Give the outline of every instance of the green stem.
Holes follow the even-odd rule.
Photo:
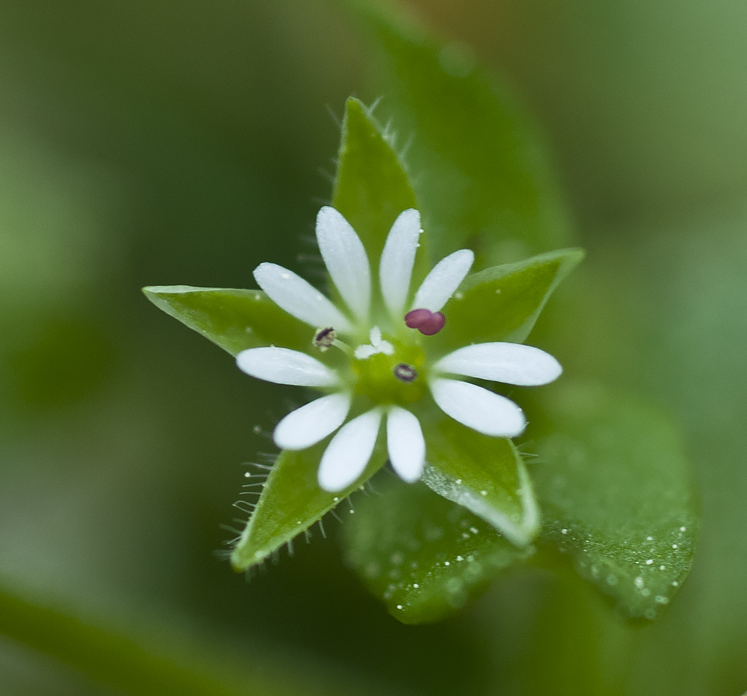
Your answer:
[[[150,645],[91,624],[85,621],[52,608],[39,606],[0,589],[0,634],[61,661],[93,680],[127,694],[142,696],[245,696],[259,694],[265,696],[297,696],[309,690],[277,683],[265,674],[242,678],[229,666],[210,665],[205,654],[195,655],[193,651],[164,651],[156,645]],[[205,650],[209,654],[215,652],[212,647]]]

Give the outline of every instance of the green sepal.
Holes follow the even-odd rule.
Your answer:
[[[552,416],[558,432],[538,442],[539,460],[533,471],[536,490],[543,512],[544,522],[541,540],[571,557],[578,572],[616,600],[619,608],[630,617],[655,618],[677,592],[688,575],[692,564],[699,518],[690,467],[676,428],[656,409],[631,398],[616,399],[596,388],[579,388],[566,385],[556,396]]]
[[[349,221],[364,244],[370,261],[377,262],[381,255],[388,232],[398,215],[404,210],[419,207],[404,166],[367,108],[357,99],[349,98],[346,103],[336,175],[333,191],[332,204]]]
[[[151,286],[143,289],[145,296],[162,310],[234,355],[248,348],[275,345],[309,352],[314,333],[313,329],[281,309],[260,290],[201,288],[179,285],[175,286]]]
[[[348,488],[336,493],[330,493],[321,489],[317,481],[317,472],[322,455],[329,442],[329,437],[315,446],[301,451],[282,451],[270,471],[250,518],[233,551],[231,561],[235,570],[243,571],[254,565],[262,562],[275,551],[317,522],[341,501],[366,482],[386,461],[385,448],[380,438],[371,460],[360,478]]]
[[[371,592],[383,601],[391,614],[403,623],[412,624],[436,621],[458,610],[478,594],[504,569],[533,554],[533,547],[519,549],[497,534],[493,528],[464,508],[436,495],[421,483],[406,484],[391,476],[387,479],[383,473],[375,480],[375,489],[381,495],[359,496],[355,499],[355,515],[350,516],[343,528],[347,562],[354,567]]]
[[[530,479],[521,456],[511,440],[485,436],[446,417],[424,427],[427,449],[428,462],[423,477],[424,483],[441,496],[466,508],[487,522],[517,547],[526,547],[539,531],[540,519]]]
[[[433,338],[433,345],[443,353],[468,344],[498,341],[523,342],[531,331],[549,298],[559,284],[585,256],[582,249],[566,249],[539,255],[518,263],[496,266],[468,276],[460,288],[442,310],[447,319],[444,329]]]
[[[378,263],[388,234],[392,225],[402,211],[413,208],[422,212],[413,190],[403,163],[393,148],[391,140],[380,128],[369,110],[357,99],[349,98],[347,102],[337,163],[337,171],[333,192],[332,204],[348,221],[356,231],[363,243],[372,266],[371,276],[374,287],[378,285]],[[413,269],[411,292],[429,271],[426,237],[422,234]]]

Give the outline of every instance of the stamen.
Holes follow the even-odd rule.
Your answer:
[[[444,327],[446,319],[444,315],[440,312],[432,312],[424,307],[412,310],[405,315],[405,322],[408,327],[419,330],[422,334],[430,336],[436,334]]]
[[[334,345],[336,340],[336,335],[334,329],[331,327],[318,329],[313,339],[313,344],[322,352],[324,352]]]
[[[416,369],[411,365],[404,363],[400,363],[394,367],[393,371],[396,378],[405,383],[412,383],[418,376]]]

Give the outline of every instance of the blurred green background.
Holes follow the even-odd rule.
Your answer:
[[[640,390],[674,414],[684,433],[701,491],[704,522],[694,573],[664,618],[652,625],[626,626],[601,595],[581,581],[529,569],[512,573],[457,618],[432,626],[406,627],[389,617],[342,562],[335,534],[296,545],[296,553],[246,579],[233,574],[219,553],[243,514],[233,508],[247,462],[272,449],[267,434],[293,398],[292,390],[264,389],[240,375],[229,356],[157,311],[139,293],[144,284],[252,287],[251,270],[263,259],[285,264],[313,278],[313,222],[317,208],[329,199],[343,100],[352,93],[370,102],[380,95],[369,78],[376,68],[363,34],[342,5],[329,0],[65,2],[1,0],[0,9],[0,575],[4,590],[179,654],[206,651],[216,670],[237,671],[250,693],[497,694],[740,695],[747,687],[747,428],[747,17],[747,5],[736,0],[688,1],[419,0],[409,4],[425,23],[499,74],[523,101],[546,137],[587,262],[559,293],[571,308],[539,328],[552,339],[566,371]],[[123,693],[20,641],[0,637],[2,693],[50,696]]]

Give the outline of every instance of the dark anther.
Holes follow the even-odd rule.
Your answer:
[[[406,383],[410,383],[417,379],[418,374],[415,368],[411,365],[403,363],[400,363],[395,366],[393,371],[396,378],[401,381]]]
[[[331,327],[320,329],[316,332],[313,341],[314,345],[323,352],[325,351],[333,345],[336,338],[335,330]]]
[[[433,335],[437,333],[444,327],[446,319],[444,315],[440,312],[433,312],[423,307],[418,309],[414,309],[405,315],[405,322],[408,327],[419,330],[423,335]]]

